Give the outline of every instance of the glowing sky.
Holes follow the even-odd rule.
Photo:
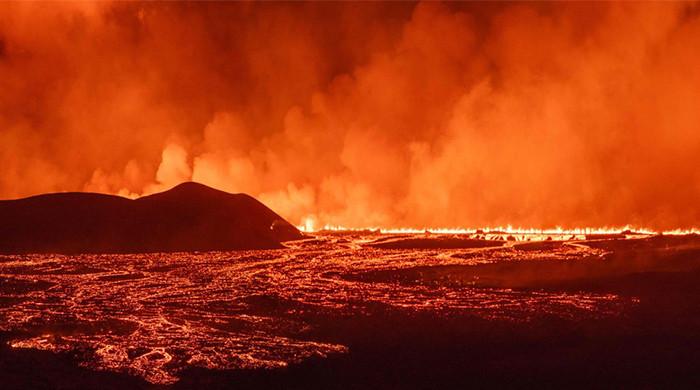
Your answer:
[[[700,6],[691,3],[459,4],[362,3],[358,4],[242,3],[233,4],[53,3],[0,3],[0,198],[11,198],[51,191],[81,190],[137,195],[161,190],[190,179],[228,191],[250,193],[296,224],[310,215],[320,223],[350,226],[602,226],[631,224],[659,229],[700,226]]]

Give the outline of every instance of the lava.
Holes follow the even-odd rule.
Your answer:
[[[397,227],[390,228],[378,227],[372,227],[354,228],[337,225],[326,225],[316,229],[313,217],[307,217],[297,228],[301,231],[309,233],[320,232],[377,232],[383,234],[419,234],[423,233],[436,234],[471,235],[479,234],[499,237],[505,235],[517,236],[524,240],[560,239],[568,240],[573,237],[582,239],[587,235],[619,235],[634,238],[655,235],[679,235],[700,234],[700,228],[679,228],[668,230],[657,230],[641,227],[635,227],[628,225],[621,227],[589,227],[567,228],[558,227],[552,228],[528,228],[507,226],[472,228],[450,227],[429,227],[419,228]]]
[[[492,321],[527,322],[539,316],[548,315],[564,318],[616,316],[635,304],[634,299],[606,293],[574,292],[488,288],[462,283],[412,284],[367,281],[353,276],[378,271],[394,271],[433,266],[461,266],[531,260],[574,261],[601,257],[606,251],[576,244],[525,251],[514,251],[511,247],[443,250],[383,250],[364,245],[377,237],[361,235],[347,238],[341,235],[319,234],[315,238],[287,243],[289,249],[230,252],[114,255],[38,255],[4,256],[0,258],[1,299],[9,303],[0,309],[0,329],[19,334],[10,343],[11,347],[75,353],[81,365],[98,370],[108,370],[140,376],[152,383],[168,384],[178,381],[178,373],[189,366],[215,369],[278,368],[315,356],[348,353],[348,346],[313,335],[318,316],[356,315],[379,305],[389,311],[430,312],[438,316],[473,315]]]

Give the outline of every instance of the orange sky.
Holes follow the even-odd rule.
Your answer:
[[[128,194],[151,193],[190,179],[232,192],[247,192],[259,198],[295,224],[310,215],[320,223],[354,226],[601,226],[633,224],[659,229],[700,226],[700,6],[690,3],[410,4],[406,3],[314,4],[259,3],[213,4],[68,3],[64,4],[0,3],[0,198],[12,198],[50,191],[83,190]]]

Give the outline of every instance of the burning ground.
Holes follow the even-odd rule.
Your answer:
[[[523,242],[467,239],[463,237],[379,235],[375,233],[326,234],[289,244],[291,249],[260,251],[125,255],[52,256],[48,255],[3,256],[0,262],[1,325],[5,342],[2,352],[3,380],[10,385],[44,384],[77,386],[101,374],[106,384],[149,387],[148,383],[181,386],[217,384],[308,386],[322,383],[342,387],[369,385],[416,387],[438,383],[446,385],[535,380],[562,384],[594,372],[611,381],[690,381],[700,337],[698,333],[700,295],[696,281],[700,273],[700,240],[696,235],[565,241]],[[26,353],[40,354],[32,358],[52,368],[35,375],[22,375]],[[625,359],[613,374],[602,369],[614,359]],[[380,246],[389,242],[411,243],[411,248],[389,249]],[[90,369],[77,378],[65,374],[79,366]],[[346,381],[334,383],[328,375],[343,375]]]

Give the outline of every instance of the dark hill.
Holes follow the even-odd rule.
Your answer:
[[[40,195],[22,199],[0,201],[0,253],[129,253],[282,248],[281,241],[301,238],[302,234],[293,226],[254,198],[244,194],[231,194],[196,183],[183,183],[167,191],[133,200],[117,196],[89,193],[60,193]]]

